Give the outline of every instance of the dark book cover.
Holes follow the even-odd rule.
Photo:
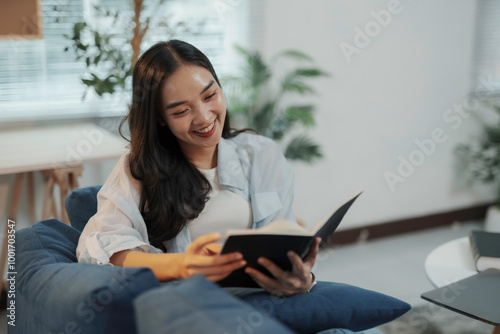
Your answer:
[[[500,269],[500,233],[491,232],[476,230],[469,232],[469,237],[471,249],[474,259],[477,271],[482,271],[491,268],[495,268]]]
[[[292,269],[292,265],[286,253],[291,250],[298,254],[304,260],[315,237],[321,237],[322,241],[320,247],[324,244],[337,228],[350,207],[362,192],[356,194],[335,210],[325,219],[317,224],[315,228],[310,232],[305,229],[290,233],[273,230],[272,232],[265,229],[245,230],[241,232],[244,234],[229,234],[220,253],[224,254],[238,251],[242,253],[247,265],[260,271],[267,275],[272,276],[265,268],[257,263],[258,257],[265,257],[270,260],[283,269],[287,271]],[[251,277],[245,273],[244,268],[240,268],[232,273],[224,279],[217,283],[224,287],[259,287]]]
[[[258,258],[262,256],[266,257],[285,270],[292,270],[292,265],[287,256],[287,251],[292,250],[300,255],[304,249],[308,250],[309,246],[313,240],[314,236],[282,235],[257,235],[237,235],[229,237],[224,247],[224,253],[229,253],[239,251],[243,253],[245,261],[247,261],[247,266],[257,269],[267,275],[272,276],[265,268],[257,263]],[[218,282],[222,287],[259,287],[251,277],[244,272],[244,268],[240,268],[232,273],[226,278]]]

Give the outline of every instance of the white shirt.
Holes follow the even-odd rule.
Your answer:
[[[205,204],[204,208],[197,218],[189,222],[187,226],[190,234],[191,240],[193,240],[200,236],[211,233],[218,232],[221,234],[221,240],[217,243],[222,243],[224,239],[227,229],[242,229],[251,228],[252,220],[252,215],[250,202],[244,199],[240,196],[226,189],[220,184],[217,171],[217,167],[209,170],[198,169],[207,179],[210,183],[212,190],[208,195],[209,199]]]

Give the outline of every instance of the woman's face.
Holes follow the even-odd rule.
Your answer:
[[[205,68],[193,65],[183,65],[166,79],[161,89],[161,118],[160,125],[167,126],[175,136],[184,154],[195,153],[204,148],[215,148],[221,138],[226,112],[226,105],[224,96],[221,89],[210,72]]]

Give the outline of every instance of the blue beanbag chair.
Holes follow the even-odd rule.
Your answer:
[[[200,275],[195,275],[188,278],[175,282],[165,284],[160,287],[145,292],[134,301],[139,334],[154,333],[160,334],[181,333],[201,333],[208,334],[231,333],[258,333],[291,334],[296,333],[280,322],[268,315],[257,310],[246,303],[226,292],[216,284],[209,281]]]
[[[326,333],[351,333],[368,329],[394,319],[409,310],[410,306],[406,303],[386,295],[344,284],[319,282],[311,293],[284,298],[274,297],[260,289],[253,289],[239,294],[238,289],[225,289],[209,281],[199,274],[186,279],[165,284],[160,287],[147,291],[134,300],[135,310],[139,333],[176,333],[180,332],[207,333],[293,333],[317,333],[328,330]],[[373,329],[372,332],[381,333]]]
[[[92,186],[76,189],[70,192],[65,199],[65,206],[71,226],[81,232],[82,232],[89,219],[97,212],[98,201],[97,203],[97,194],[101,188],[101,184],[96,186]]]
[[[160,286],[158,281],[151,270],[147,268],[127,268],[77,263],[76,246],[81,232],[55,219],[48,219],[16,232],[16,294],[14,299],[16,307],[16,326],[9,326],[9,333],[105,333],[136,333],[136,324],[133,307],[133,299],[145,291]]]
[[[342,328],[354,331],[360,331],[375,327],[395,319],[407,312],[411,307],[408,303],[381,293],[346,284],[319,281],[310,293],[293,296],[286,298],[280,298],[270,295],[264,291],[259,291],[240,296],[243,300],[265,313],[278,319],[299,333],[312,333],[331,328]]]

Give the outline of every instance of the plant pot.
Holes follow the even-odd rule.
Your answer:
[[[485,230],[491,232],[500,232],[500,210],[497,205],[491,205],[488,209],[486,214],[485,223]]]

